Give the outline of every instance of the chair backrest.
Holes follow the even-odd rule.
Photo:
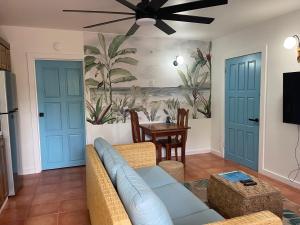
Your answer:
[[[131,123],[132,133],[133,142],[136,143],[142,142],[141,137],[139,125],[139,121],[137,112],[133,110],[130,110]]]
[[[178,108],[177,117],[177,125],[184,126],[188,126],[188,118],[189,110],[185,110],[184,108]]]

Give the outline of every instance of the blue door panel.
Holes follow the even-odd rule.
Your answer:
[[[238,89],[240,90],[244,90],[245,88],[245,63],[239,63],[238,67],[239,65],[238,75],[239,73],[238,80]]]
[[[67,103],[68,115],[68,128],[71,129],[80,129],[82,126],[83,128],[84,119],[82,118],[83,112],[84,114],[83,109],[84,107],[82,103],[80,102],[69,102]]]
[[[226,60],[225,105],[225,158],[235,161],[238,163],[258,171],[258,153],[259,131],[259,123],[248,120],[251,119],[259,118],[260,96],[260,85],[261,63],[261,53],[254,54]]]
[[[49,131],[56,130],[61,130],[62,128],[62,120],[61,103],[59,102],[44,102],[44,108],[43,112],[47,115],[47,120],[45,120],[45,130]]]
[[[70,160],[73,161],[81,160],[84,156],[84,148],[80,147],[85,144],[83,143],[84,135],[83,133],[79,134],[70,134],[68,138],[69,145],[70,151]]]
[[[58,163],[62,162],[64,158],[63,145],[63,136],[58,136],[60,135],[54,136],[55,135],[46,137],[46,143],[47,161],[50,163]]]
[[[236,147],[237,151],[237,157],[238,157],[242,158],[244,154],[244,141],[243,136],[244,138],[244,134],[243,130],[237,130],[237,149]]]
[[[42,70],[41,79],[43,80],[44,96],[42,97],[49,98],[54,97],[59,97],[60,95],[60,85],[59,74],[59,70],[56,68],[45,68]]]
[[[229,82],[229,89],[231,90],[235,90],[236,88],[236,81],[237,69],[236,65],[230,65],[230,69]]]
[[[235,153],[235,139],[236,141],[235,135],[235,131],[234,129],[230,129],[229,127],[228,132],[228,136],[229,134],[228,141],[228,150],[230,154],[234,155]]]
[[[82,71],[79,69],[66,69],[66,74],[67,88],[67,92],[68,96],[81,96],[82,94]]]
[[[36,62],[37,83],[38,93],[38,104],[39,112],[44,112],[44,117],[39,117],[40,127],[40,133],[42,160],[42,167],[44,170],[82,165],[85,163],[84,153],[85,145],[84,101],[83,88],[83,77],[82,62],[52,61],[41,60]]]
[[[244,101],[245,103],[244,97],[239,97],[238,99],[237,114],[237,120],[239,124],[243,124],[245,120],[244,118],[244,114],[245,110],[244,109],[245,105]]]
[[[254,142],[255,144],[254,136],[252,132],[247,132],[246,135],[246,147],[245,145],[246,149],[246,160],[250,161],[250,162],[255,160],[255,156],[254,153],[255,151],[254,148],[255,150],[255,146]]]

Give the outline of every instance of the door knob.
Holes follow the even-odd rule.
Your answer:
[[[254,118],[249,118],[249,121],[258,122],[259,122],[259,119],[258,118],[252,119]]]
[[[39,115],[39,117],[44,117],[44,113],[42,112],[40,112]]]

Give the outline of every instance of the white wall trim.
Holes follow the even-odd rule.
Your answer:
[[[5,207],[7,203],[8,199],[8,198],[7,196],[3,204],[0,209],[0,214],[1,214]]]
[[[42,171],[41,160],[40,137],[39,130],[38,106],[37,93],[36,77],[35,64],[35,60],[59,60],[64,61],[62,60],[75,61],[83,61],[83,55],[76,53],[72,54],[72,53],[68,54],[56,53],[45,53],[29,52],[26,54],[27,58],[28,73],[30,92],[30,100],[31,120],[32,127],[27,131],[31,130],[33,139],[34,165],[34,171],[28,170],[23,171],[23,174],[38,173]]]
[[[225,60],[228,59],[241,56],[246,55],[257,53],[261,53],[262,54],[261,65],[261,72],[260,103],[260,116],[259,139],[259,155],[258,172],[262,172],[264,168],[264,157],[265,147],[266,125],[266,112],[267,90],[267,61],[268,45],[266,44],[264,45],[255,46],[251,47],[248,47],[245,49],[239,51],[229,52],[229,53],[225,55]],[[222,125],[224,129],[223,128],[222,142],[225,143],[225,103],[226,99],[225,98],[225,93],[224,95],[224,104],[223,108],[224,116],[223,124]],[[225,149],[224,147],[223,154],[223,158],[225,154]],[[224,86],[225,84],[225,78],[225,73],[224,76]],[[224,87],[224,91],[226,91],[225,86]],[[226,69],[225,61],[224,65]]]
[[[186,149],[186,155],[190,155],[201,154],[210,153],[211,151],[210,149],[202,148],[201,149],[197,148],[193,149],[195,148],[191,149]]]
[[[211,153],[220,157],[222,158],[226,157],[224,155],[224,150],[223,152],[213,149],[212,148]]]
[[[297,181],[293,182],[292,182],[286,177],[274,172],[267,169],[263,169],[262,174],[263,174],[277,180],[286,184],[295,188],[300,189],[300,182]]]
[[[28,175],[38,173],[42,171],[37,172],[35,167],[31,168],[23,168],[21,175]]]

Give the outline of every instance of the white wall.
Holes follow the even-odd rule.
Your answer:
[[[286,37],[296,34],[300,35],[300,29],[299,25],[300,17],[299,11],[248,28],[244,30],[213,40],[212,96],[212,149],[216,154],[223,155],[224,147],[224,115],[225,109],[224,104],[225,82],[225,59],[236,56],[257,52],[259,51],[263,53],[261,101],[260,158],[260,171],[271,176],[287,183],[290,183],[287,178],[290,171],[296,168],[296,162],[294,158],[294,149],[297,139],[297,125],[283,124],[282,119],[282,72],[300,71],[300,64],[297,63],[296,56],[296,49],[292,50],[287,50],[283,48],[283,42]],[[298,177],[297,182],[294,186],[300,187],[300,177]]]
[[[34,130],[38,116],[32,108],[32,102],[36,102],[36,96],[32,96],[29,88],[35,86],[32,79],[30,79],[30,72],[28,66],[28,55],[44,55],[46,59],[48,55],[56,58],[64,58],[66,53],[67,54],[83,55],[83,36],[82,32],[57,30],[51,29],[43,29],[7,26],[0,26],[0,35],[10,43],[11,47],[11,55],[13,72],[16,74],[17,80],[17,93],[19,109],[20,119],[19,127],[20,131],[20,149],[22,161],[21,173],[26,174],[37,172],[39,169],[37,165],[39,160],[34,151],[37,147],[35,142],[38,138]],[[61,51],[54,50],[53,45],[55,41],[61,43]]]
[[[20,115],[20,151],[22,159],[20,173],[25,174],[40,172],[41,168],[39,143],[37,106],[36,91],[35,79],[34,62],[35,59],[72,59],[74,58],[83,59],[83,33],[78,31],[33,28],[9,26],[0,26],[0,36],[7,40],[11,45],[11,54],[13,71],[17,77],[17,93]],[[189,132],[187,146],[187,154],[201,153],[210,151],[211,123],[211,119],[202,119],[198,120],[189,120],[192,128]],[[87,123],[87,142],[92,144],[95,137],[102,136],[108,139],[112,144],[131,143],[131,131],[130,124],[121,124],[94,126]],[[56,51],[53,47],[54,42],[59,42],[62,50]]]

